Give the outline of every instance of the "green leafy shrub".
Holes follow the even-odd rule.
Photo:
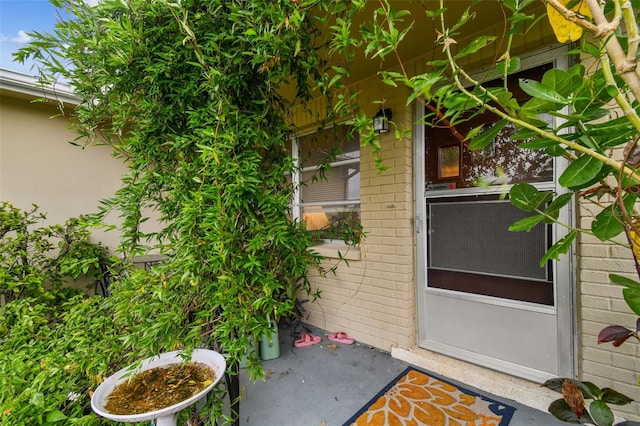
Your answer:
[[[1,202],[0,207],[0,293],[4,294],[5,304],[0,307],[0,423],[8,425],[89,424],[97,423],[89,407],[89,392],[114,366],[109,363],[122,359],[122,348],[113,322],[111,300],[98,297],[89,297],[76,287],[67,285],[84,276],[91,285],[94,280],[103,278],[101,266],[108,260],[105,247],[89,242],[89,230],[81,218],[70,219],[63,225],[42,226],[41,222],[47,217],[34,206],[27,211],[16,208],[9,202]]]
[[[71,218],[63,225],[41,226],[46,217],[35,205],[29,210],[22,210],[5,201],[0,203],[0,294],[4,295],[6,302],[25,297],[37,297],[43,294],[45,290],[60,289],[72,280],[76,280],[82,276],[90,283],[102,278],[101,266],[106,264],[108,256],[106,248],[99,244],[90,242],[88,229],[82,218]]]
[[[615,419],[609,404],[618,405],[626,405],[634,400],[610,388],[601,389],[590,382],[564,378],[557,378],[546,381],[543,386],[562,394],[562,397],[552,402],[549,407],[549,412],[558,419],[566,422],[599,425],[612,425]],[[637,422],[624,422],[616,424],[620,426],[637,426]],[[591,400],[587,407],[586,400]]]
[[[112,317],[109,299],[96,296],[90,298],[81,294],[71,295],[62,290],[44,291],[40,297],[27,297],[15,300],[0,309],[0,321],[4,326],[0,332],[0,423],[8,425],[33,425],[70,424],[85,425],[100,424],[99,420],[90,410],[90,392],[96,386],[125,359]]]
[[[113,198],[103,201],[101,215],[116,211],[122,219],[120,252],[125,260],[153,249],[167,255],[167,260],[148,271],[127,269],[112,284],[113,322],[122,327],[121,346],[130,357],[136,359],[179,348],[192,349],[203,345],[224,351],[232,374],[250,342],[271,329],[271,322],[296,313],[296,291],[311,293],[308,271],[320,268],[320,258],[308,249],[313,241],[302,225],[289,221],[292,186],[285,176],[294,169],[286,144],[296,131],[291,126],[290,108],[293,100],[310,100],[315,82],[330,82],[322,70],[330,68],[320,52],[326,49],[320,30],[326,23],[321,17],[344,13],[348,3],[333,1],[182,1],[176,2],[133,0],[127,2],[105,0],[92,7],[82,0],[52,0],[67,18],[57,24],[52,34],[33,34],[34,42],[16,54],[20,60],[30,56],[42,61],[43,82],[64,78],[72,84],[82,101],[72,112],[81,140],[109,145],[130,168]],[[162,229],[156,233],[145,233],[142,225],[151,209]],[[253,378],[265,375],[255,353],[248,361]],[[283,97],[283,92],[293,92],[292,98]],[[205,412],[217,410],[207,405]]]

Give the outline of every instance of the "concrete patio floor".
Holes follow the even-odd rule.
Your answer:
[[[322,330],[311,328],[314,334],[323,337],[320,344],[302,348],[294,348],[290,329],[281,329],[279,334],[280,346],[280,358],[262,362],[266,373],[266,380],[253,383],[241,369],[241,391],[244,397],[241,403],[240,424],[244,426],[327,426],[342,425],[386,385],[403,371],[409,364],[391,357],[389,353],[356,342],[352,345],[334,344]],[[547,413],[517,403],[504,396],[488,395],[517,408],[509,426],[530,426],[534,425],[557,426],[567,424],[558,421]],[[474,390],[473,386],[461,385],[467,389]]]

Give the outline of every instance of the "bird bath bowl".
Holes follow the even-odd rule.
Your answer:
[[[106,411],[105,406],[108,397],[117,386],[130,378],[132,372],[137,373],[157,367],[163,367],[173,364],[180,364],[184,362],[180,351],[168,352],[143,360],[139,369],[133,370],[129,367],[124,368],[113,374],[97,387],[91,399],[91,407],[96,414],[114,421],[130,423],[155,420],[155,426],[176,426],[176,413],[181,410],[199,401],[207,395],[223,376],[226,369],[226,362],[223,356],[217,352],[205,349],[195,349],[192,354],[191,361],[201,363],[212,369],[215,375],[214,381],[198,393],[186,399],[171,406],[156,410],[138,414],[114,414]]]

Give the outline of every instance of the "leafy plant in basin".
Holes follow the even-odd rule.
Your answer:
[[[555,378],[545,382],[543,386],[560,393],[564,396],[552,402],[549,407],[549,412],[561,421],[572,423],[586,423],[601,426],[610,426],[614,424],[615,418],[613,413],[608,404],[623,405],[630,403],[632,399],[610,388],[601,389],[591,382],[562,378]],[[628,422],[616,423],[619,425],[632,424]],[[587,408],[585,400],[592,400]]]

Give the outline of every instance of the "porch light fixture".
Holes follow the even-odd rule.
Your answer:
[[[373,122],[374,132],[380,134],[389,132],[389,122],[392,118],[392,110],[388,108],[384,109],[381,107],[373,118]]]

